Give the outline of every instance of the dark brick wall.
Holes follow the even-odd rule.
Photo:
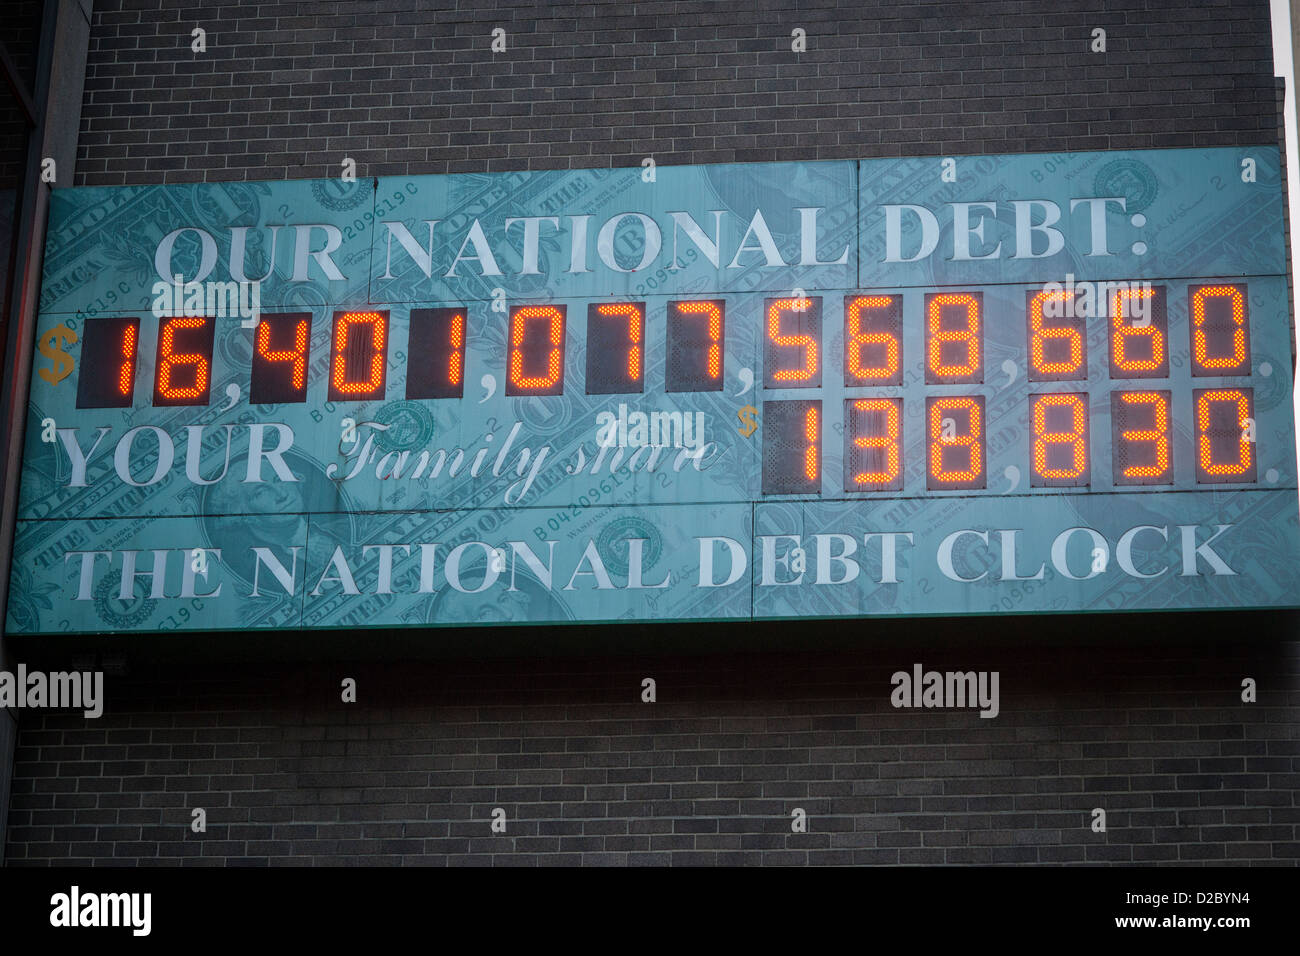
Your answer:
[[[1300,744],[1295,735],[1300,646],[1264,643],[1124,649],[877,647],[859,652],[627,658],[548,658],[382,665],[151,667],[111,683],[111,712],[97,722],[51,715],[24,721],[15,767],[9,863],[146,864],[410,863],[463,865],[588,863],[1295,863],[1300,860]],[[994,720],[970,712],[897,710],[889,706],[890,673],[913,664],[999,669],[1002,713]],[[1243,705],[1238,694],[1244,675],[1259,680],[1261,701]],[[207,809],[208,833],[189,832],[193,807]],[[493,835],[489,817],[496,806],[507,811],[507,833]],[[340,681],[358,679],[358,703],[340,702]],[[657,679],[658,702],[639,701],[643,677]],[[1091,832],[1094,807],[1107,809],[1107,833]],[[808,813],[808,833],[790,832],[795,807]],[[985,640],[999,640],[998,622],[975,624]]]
[[[550,3],[479,0],[336,0],[194,4],[159,0],[97,0],[89,55],[78,184],[335,177],[345,156],[356,160],[360,175],[633,165],[652,153],[659,164],[1272,143],[1276,138],[1268,1],[1134,0],[878,3],[820,0],[744,2]],[[507,53],[490,53],[490,33],[497,26],[507,30]],[[1108,53],[1088,52],[1093,27],[1107,30]],[[192,53],[190,33],[196,25],[207,29],[207,53]],[[791,52],[791,31],[807,31],[807,53]]]
[[[5,30],[2,40],[29,97],[34,99],[36,60],[40,36],[40,3],[36,0],[9,0],[4,10]],[[27,135],[30,127],[26,116],[7,84],[0,91],[0,191],[16,190],[26,162]],[[0,221],[0,228],[10,229],[9,212],[6,208]],[[0,267],[0,295],[4,291],[3,272],[8,266],[7,259]],[[8,252],[8,237],[2,251]]]
[[[858,649],[671,657],[652,652],[665,630],[590,631],[637,653],[429,660],[409,651],[369,663],[295,664],[154,658],[157,645],[118,641],[131,673],[112,679],[106,717],[22,713],[6,858],[12,863],[939,863],[1039,862],[1297,863],[1300,814],[1300,649],[1295,618],[1241,614],[1094,619],[1065,628],[1059,618],[825,625],[827,631],[860,638]],[[1100,0],[1059,5],[1025,2],[842,3],[432,4],[410,0],[186,6],[154,0],[96,2],[77,177],[80,184],[336,176],[344,155],[356,159],[360,175],[635,164],[651,153],[659,163],[1276,143],[1277,124],[1267,2]],[[890,708],[889,674],[912,666],[1001,671],[1002,715]],[[677,640],[714,646],[721,628],[671,628]],[[361,684],[358,704],[339,702],[339,681],[351,675]],[[1109,31],[1108,54],[1086,52],[1093,26]],[[509,54],[486,51],[493,26],[508,30]],[[1252,632],[1250,645],[1206,643],[1206,636]],[[739,642],[762,647],[775,630],[757,624]],[[208,53],[189,52],[192,26],[208,29]],[[1240,702],[1241,678],[1259,681],[1260,702]],[[208,810],[208,833],[189,832],[191,808]],[[658,703],[640,703],[640,680],[658,680]],[[19,648],[32,667],[50,654],[48,644]],[[794,27],[808,30],[808,53],[789,52]],[[492,808],[508,812],[507,833],[490,833]],[[1091,832],[1092,808],[1108,810],[1108,832]],[[808,833],[791,833],[792,809],[808,811]],[[502,635],[475,632],[487,649]],[[355,653],[380,655],[370,638]],[[188,638],[207,649],[222,637]]]

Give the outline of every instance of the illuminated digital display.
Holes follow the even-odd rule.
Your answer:
[[[1171,392],[1167,390],[1139,391],[1122,390],[1111,392],[1111,410],[1114,483],[1118,485],[1164,485],[1173,483],[1173,467],[1171,433]]]
[[[765,329],[764,346],[765,387],[772,388],[819,387],[822,379],[822,364],[820,360],[822,304],[821,296],[796,298],[767,298],[764,303]]]
[[[1251,366],[1248,300],[1245,285],[1190,285],[1188,292],[1192,350],[1192,376],[1236,376],[1249,374]]]
[[[1039,487],[1086,487],[1090,480],[1089,423],[1088,396],[1084,393],[1053,393],[1030,396],[1032,445],[1031,485]]]
[[[989,455],[1006,451],[1023,428],[1023,446],[998,467],[1012,484],[1025,479],[1031,489],[1176,485],[1174,434],[1192,432],[1195,484],[1256,484],[1259,437],[1251,387],[1142,389],[1121,384],[1125,378],[1170,377],[1171,358],[1165,285],[1113,283],[1094,331],[1094,348],[1106,348],[1114,383],[1104,391],[1032,391],[1016,400],[1009,382],[982,394],[925,394],[923,416],[924,462],[912,462],[927,492],[988,489]],[[844,384],[858,394],[834,396],[823,418],[822,398],[766,402],[762,417],[762,494],[821,494],[824,485],[821,435],[831,429],[842,452],[830,494],[908,491],[905,431],[909,407],[902,396],[878,394],[877,387],[918,389],[920,378],[951,393],[955,383],[984,383],[985,290],[947,292],[845,292],[843,340],[824,342],[821,295],[763,297],[750,341],[762,365],[762,388],[823,388],[823,362],[843,344]],[[725,299],[660,300],[668,355],[659,367],[645,349],[653,301],[588,301],[585,334],[575,348],[584,353],[588,395],[726,391]],[[465,399],[471,311],[468,305],[410,309],[404,317],[407,350],[391,356],[389,310],[334,311],[326,383],[330,403],[384,400],[389,366],[402,368],[406,401]],[[215,319],[173,315],[151,326],[134,317],[97,318],[85,324],[77,408],[131,408],[142,337],[155,336],[152,403],[159,407],[209,404],[212,399]],[[489,395],[503,372],[508,397],[564,395],[568,304],[513,304],[482,382]],[[1074,289],[1051,286],[1014,290],[1011,310],[1003,296],[996,312],[1019,324],[1019,302],[1024,302],[1024,364],[1030,382],[1088,382],[1088,323]],[[1178,288],[1187,298],[1186,342],[1193,376],[1250,376],[1251,364],[1248,283],[1201,283]],[[253,330],[248,399],[254,406],[306,403],[312,376],[312,312],[265,313]],[[909,303],[923,324],[924,353],[907,369],[903,354],[904,320]],[[738,433],[749,438],[745,392],[754,387],[752,364],[736,370]],[[1109,410],[1110,446],[1095,449],[1091,429],[1094,406]],[[1019,426],[995,425],[987,418],[991,406],[996,416],[1018,415]]]
[[[1081,315],[1076,315],[1076,295],[1072,289],[1056,290],[1031,290],[1026,293],[1026,306],[1029,360],[1028,365],[1028,377],[1031,382],[1050,381],[1086,381],[1088,374],[1086,338],[1086,319]]]
[[[190,317],[169,317],[160,320],[155,367],[156,371],[153,401],[154,406],[208,405],[212,375],[212,356],[215,319],[208,317]]]
[[[530,395],[557,395],[563,392],[566,324],[566,307],[559,305],[514,306],[510,311],[508,364],[506,394],[511,396]]]
[[[903,296],[899,295],[870,294],[845,296],[845,385],[900,385],[903,381],[902,316]]]
[[[355,401],[384,399],[386,381],[388,312],[375,311],[335,312],[334,319],[328,396],[331,401]]]
[[[983,294],[978,292],[928,293],[925,298],[926,384],[981,384],[984,379],[983,338],[984,331]]]
[[[764,401],[762,417],[763,440],[762,491],[764,495],[787,494],[815,494],[821,491],[821,428],[822,402],[817,400]]]
[[[980,489],[986,487],[985,401],[982,396],[929,397],[926,401],[927,442],[927,487],[932,490]]]
[[[845,404],[845,489],[849,491],[895,491],[903,488],[903,473],[902,398],[863,398],[848,400]]]
[[[254,332],[254,345],[250,376],[250,402],[254,404],[272,404],[299,403],[306,401],[310,340],[311,312],[294,313],[263,314]]]
[[[1113,291],[1108,298],[1107,311],[1110,321],[1110,374],[1113,379],[1167,378],[1169,374],[1168,326],[1165,288],[1161,286],[1139,285]]]
[[[139,343],[140,319],[133,317],[106,317],[87,321],[82,334],[82,356],[94,357],[93,361],[83,358],[79,375],[76,408],[132,408]]]
[[[725,300],[669,301],[667,317],[667,359],[666,392],[719,391],[723,389],[725,332]]]
[[[1257,437],[1253,406],[1253,388],[1200,388],[1193,391],[1196,447],[1196,470],[1198,483],[1225,483],[1254,482],[1256,478],[1255,442]]]
[[[406,395],[407,400],[459,398],[463,397],[468,310],[461,306],[429,309],[413,309],[410,314]]]
[[[612,302],[589,304],[586,346],[586,394],[642,393],[644,389],[645,361],[644,350],[646,306],[644,302]]]

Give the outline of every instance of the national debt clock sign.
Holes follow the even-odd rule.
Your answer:
[[[1300,590],[1300,550],[1280,170],[1277,149],[1262,147],[633,169],[56,190],[53,197],[23,467],[7,631],[23,634],[1116,611],[1295,606]]]

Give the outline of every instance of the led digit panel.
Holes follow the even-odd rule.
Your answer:
[[[407,400],[458,398],[463,397],[467,327],[467,309],[462,306],[413,310],[410,314],[406,395]]]
[[[844,300],[845,318],[845,385],[901,385],[903,381],[903,362],[902,331],[903,297],[897,294],[847,295]]]
[[[764,303],[764,354],[765,388],[790,388],[817,387],[821,385],[822,371],[820,356],[822,317],[822,297],[804,297],[800,298],[767,298]]]
[[[1232,387],[1193,390],[1193,397],[1196,449],[1196,474],[1198,483],[1252,483],[1256,481],[1256,429],[1253,406],[1253,389]]]
[[[1086,320],[1077,307],[1077,297],[1072,289],[1055,290],[1031,290],[1026,293],[1026,310],[1028,353],[1028,377],[1031,382],[1056,381],[1086,381],[1088,374]]]
[[[927,487],[932,490],[968,490],[985,488],[987,483],[985,437],[985,399],[981,396],[927,397],[926,404],[927,442]]]
[[[1142,388],[1124,379],[1170,378],[1171,358],[1165,287],[1128,281],[1092,285],[1106,310],[1091,330],[1106,335],[1110,373],[1117,381],[1085,391],[1032,391],[1018,400],[1000,387],[991,424],[984,395],[926,394],[923,418],[925,486],[930,491],[986,490],[991,434],[998,453],[1028,476],[1030,488],[1088,489],[1092,484],[1092,412],[1109,404],[1111,477],[1114,487],[1255,484],[1259,465],[1252,389],[1230,379],[1252,374],[1248,284],[1200,281],[1186,286],[1191,375],[1220,379],[1210,387]],[[850,393],[830,406],[832,421],[824,421],[822,400],[775,400],[762,404],[762,494],[821,494],[823,430],[829,426],[843,434],[842,493],[900,493],[905,487],[904,396],[872,394],[876,386],[923,388],[902,366],[904,305],[915,295],[924,329],[924,382],[942,386],[984,380],[985,301],[982,291],[918,292],[844,294],[844,374]],[[589,395],[723,390],[725,375],[725,299],[667,301],[665,378],[647,385],[647,302],[599,301],[587,304],[586,391]],[[993,300],[1004,321],[1019,323],[1019,303],[1024,295],[1027,378],[1034,382],[1088,382],[1088,314],[1075,287],[1018,288]],[[821,388],[824,359],[821,296],[765,297],[757,329],[744,329],[741,340],[761,338],[764,388]],[[505,320],[506,350],[498,359],[508,397],[563,395],[568,309],[563,303],[514,305]],[[406,400],[464,399],[469,306],[412,309],[407,316]],[[305,403],[311,382],[312,313],[265,313],[252,333],[248,403],[262,406]],[[335,311],[331,328],[327,396],[332,403],[384,400],[391,331],[388,310]],[[170,315],[158,321],[152,399],[154,406],[201,406],[212,401],[215,318]],[[88,318],[82,332],[77,408],[132,408],[142,331],[139,317]],[[1177,427],[1192,433],[1192,461],[1181,476],[1175,469],[1173,436]],[[1008,435],[1007,414],[1029,424],[1021,445]]]
[[[1168,327],[1165,286],[1125,284],[1120,288],[1108,291],[1105,308],[1110,330],[1110,374],[1112,379],[1168,378],[1169,373]]]
[[[513,307],[510,311],[508,365],[506,395],[511,396],[529,395],[534,396],[557,395],[563,393],[566,322],[566,306],[549,304],[543,305]]]
[[[981,384],[984,380],[984,323],[983,294],[979,292],[927,293],[925,301],[926,384]]]
[[[1031,443],[1031,487],[1087,487],[1090,479],[1089,424],[1088,397],[1086,393],[1052,393],[1030,395]]]
[[[1171,433],[1171,390],[1118,390],[1111,393],[1113,481],[1115,485],[1169,485],[1174,479]]]
[[[1188,311],[1191,336],[1192,375],[1197,377],[1247,375],[1251,372],[1249,309],[1246,287],[1240,284],[1189,285],[1188,294]]]
[[[818,494],[821,489],[821,424],[822,404],[820,400],[764,401],[762,416],[763,443],[762,490],[763,495],[788,494]]]
[[[588,310],[586,349],[586,394],[640,393],[644,391],[644,376],[645,372],[644,345],[646,307],[644,302],[590,303]]]
[[[669,301],[667,308],[667,353],[666,392],[721,391],[724,382],[725,300]]]
[[[215,326],[213,317],[188,317],[165,317],[160,320],[155,369],[156,369],[153,402],[154,406],[175,406],[206,405],[209,401],[212,372],[212,355]]]
[[[845,447],[844,452],[845,472],[844,485],[846,491],[897,491],[903,488],[903,473],[902,398],[862,398],[845,401]]]
[[[250,375],[250,403],[255,404],[277,404],[300,403],[306,401],[311,325],[311,312],[262,314],[254,333],[254,343]]]
[[[82,332],[81,357],[76,404],[76,408],[131,408],[132,404],[139,346],[140,319],[135,317],[106,317],[87,320]]]
[[[339,311],[334,316],[328,397],[330,401],[352,401],[381,400],[385,397],[388,335],[388,313],[384,311]]]

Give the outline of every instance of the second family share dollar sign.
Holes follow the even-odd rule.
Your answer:
[[[750,437],[757,428],[757,416],[758,409],[752,405],[747,405],[738,410],[737,415],[742,423],[739,430],[743,437]]]
[[[76,333],[65,325],[61,324],[53,328],[38,341],[38,348],[41,355],[55,363],[52,368],[38,368],[38,374],[51,385],[56,385],[71,374],[75,365],[74,359],[64,351],[65,343],[69,346],[78,340]]]

